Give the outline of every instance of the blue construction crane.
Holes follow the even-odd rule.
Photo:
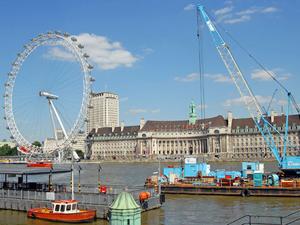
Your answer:
[[[216,27],[210,19],[203,6],[198,4],[197,9],[201,14],[209,30],[215,45],[226,67],[246,106],[256,126],[262,135],[268,147],[269,147],[278,163],[280,168],[286,176],[293,175],[300,175],[300,156],[287,156],[287,147],[289,147],[288,140],[288,129],[289,109],[291,101],[295,101],[293,97],[286,89],[288,101],[286,113],[285,130],[283,135],[270,123],[267,116],[258,102],[250,87],[244,77],[234,57],[233,56],[229,47],[225,42],[222,37],[217,30]],[[282,155],[280,152],[274,140],[273,133],[280,135],[284,143]]]

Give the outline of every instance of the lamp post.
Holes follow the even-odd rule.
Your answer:
[[[160,196],[161,192],[161,183],[160,185],[161,181],[160,183],[161,171],[161,160],[159,157],[158,162],[159,160],[159,164],[158,167],[159,165],[158,170],[158,193]]]
[[[52,190],[52,167],[50,170],[49,179],[49,184],[48,182],[49,185],[49,189],[48,187],[50,193]],[[26,176],[26,184],[27,182],[27,174]]]
[[[78,191],[80,194],[81,190],[81,186],[80,179],[80,175],[81,169],[82,169],[80,165],[78,165],[78,171],[79,175],[78,182]]]
[[[73,201],[74,199],[74,157],[72,153],[72,157],[71,161],[72,159],[71,164],[71,197]]]
[[[153,172],[153,175],[157,175],[158,178],[157,183],[157,189],[158,187],[157,192],[159,196],[161,193],[161,187],[160,180],[161,174],[160,176],[161,172],[161,160],[160,158],[156,158],[158,159],[158,171]]]
[[[98,191],[100,192],[101,185],[100,180],[100,173],[102,169],[101,165],[99,163],[98,168]]]

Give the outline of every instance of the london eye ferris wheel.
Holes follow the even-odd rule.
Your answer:
[[[66,33],[56,32],[48,32],[37,36],[30,41],[17,56],[13,63],[5,84],[4,103],[5,118],[7,125],[7,129],[10,131],[11,137],[16,143],[20,152],[27,155],[32,155],[51,154],[64,151],[70,146],[78,134],[83,130],[85,125],[92,81],[91,71],[93,68],[88,61],[89,55],[84,52],[84,46],[78,42],[77,38]],[[33,143],[38,141],[42,145],[40,146]]]

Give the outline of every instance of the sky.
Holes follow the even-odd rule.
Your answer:
[[[260,103],[267,108],[276,89],[275,96],[271,103],[270,109],[280,113],[286,102],[285,94],[236,43],[231,36],[271,72],[292,92],[298,102],[300,101],[299,78],[300,66],[299,61],[300,41],[300,2],[296,0],[282,1],[273,0],[191,1],[187,0],[119,1],[114,0],[108,1],[91,0],[83,1],[76,0],[68,1],[55,0],[42,2],[35,0],[22,1],[12,0],[1,0],[0,5],[0,78],[1,85],[0,92],[4,94],[4,85],[12,63],[25,44],[40,33],[57,30],[69,33],[77,37],[79,42],[85,46],[84,50],[90,55],[89,61],[94,67],[92,74],[96,79],[92,88],[94,92],[108,91],[118,93],[120,100],[120,120],[127,125],[137,125],[140,119],[151,120],[183,120],[188,118],[188,106],[193,100],[196,104],[200,116],[200,96],[199,53],[200,51],[204,80],[206,117],[222,115],[226,118],[227,112],[232,110],[234,117],[248,117],[247,111],[220,58],[206,27],[200,25],[200,50],[197,35],[197,18],[195,5],[201,3],[217,25],[221,34],[230,47],[240,68]],[[39,56],[67,64],[72,60],[69,54],[62,49],[53,47]],[[7,138],[10,134],[5,130],[6,125],[4,119],[0,124],[1,128],[0,139]],[[35,71],[43,71],[47,67],[30,59]],[[28,89],[36,89],[32,83],[28,85]],[[5,115],[1,107],[1,118]],[[66,109],[64,113],[75,113]],[[25,120],[21,117],[17,120]]]

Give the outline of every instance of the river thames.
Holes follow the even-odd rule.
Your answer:
[[[300,208],[300,200],[297,198],[253,197],[244,198],[242,197],[216,196],[176,195],[166,195],[166,201],[160,209],[153,210],[142,214],[142,225],[192,225],[196,224],[211,225],[223,225],[246,214],[273,215],[285,215]],[[146,177],[151,175],[158,170],[158,163],[101,163],[102,168],[101,173],[101,180],[102,184],[115,185],[122,187],[143,186]],[[21,212],[6,210],[0,210],[0,225],[27,225],[31,224],[42,225],[50,225],[54,224],[58,225],[61,223],[54,223],[46,221],[28,219],[25,212]],[[98,164],[90,163],[80,163],[81,169],[81,184],[96,184],[98,177]],[[240,170],[241,163],[234,162],[228,163],[211,163],[212,170],[217,169]],[[67,175],[58,174],[54,176],[54,183],[69,183],[71,177]],[[265,171],[273,171],[277,169],[275,163],[265,162]],[[34,180],[41,182],[47,182],[48,177],[35,177]],[[98,220],[90,224],[108,225],[108,222],[102,220]],[[65,165],[61,166],[55,165],[55,168],[67,168],[71,165]],[[24,165],[13,166],[19,170],[25,167]],[[78,170],[75,173],[75,184],[78,180]],[[6,167],[12,167],[12,165],[1,165],[0,168]],[[162,163],[161,167],[167,166],[167,163]],[[75,165],[75,171],[79,166]]]

